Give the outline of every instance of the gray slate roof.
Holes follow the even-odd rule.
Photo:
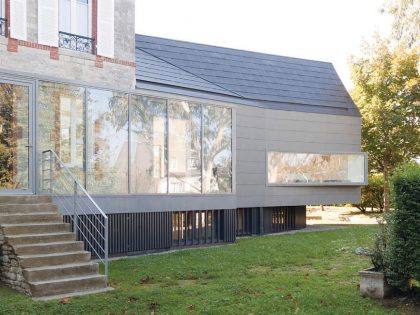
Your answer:
[[[152,89],[232,102],[242,104],[277,109],[359,116],[359,113],[331,63],[287,57],[266,54],[160,38],[142,35],[136,35],[136,76],[138,88]]]

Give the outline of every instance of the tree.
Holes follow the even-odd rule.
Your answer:
[[[416,0],[387,0],[385,3],[385,7],[383,11],[393,16],[392,36],[395,40],[401,44],[409,45],[407,47],[411,47],[419,44],[420,28],[420,1]]]
[[[362,213],[366,212],[368,208],[371,208],[372,213],[376,207],[379,212],[383,212],[384,204],[383,206],[384,200],[383,193],[384,189],[383,182],[383,175],[379,173],[370,173],[368,180],[368,185],[362,187],[361,192],[361,200],[360,204],[355,205]]]
[[[389,177],[400,164],[420,155],[420,99],[419,58],[415,48],[405,49],[400,46],[392,48],[388,41],[377,38],[373,45],[366,45],[363,56],[358,58],[351,58],[352,76],[354,87],[352,96],[362,115],[362,149],[369,153],[369,166],[371,170],[382,173],[384,177],[384,211],[388,211],[390,207]]]

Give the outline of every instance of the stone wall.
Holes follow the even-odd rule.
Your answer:
[[[7,241],[3,232],[3,230],[0,226],[0,283],[1,283],[13,289],[28,295],[30,295],[30,289],[29,285],[24,278],[22,269],[19,264],[19,261],[15,253],[13,248]]]

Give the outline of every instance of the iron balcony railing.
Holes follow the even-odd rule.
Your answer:
[[[8,37],[7,36],[7,20],[4,18],[0,18],[0,36]]]
[[[75,176],[60,158],[53,150],[47,150],[42,152],[41,188],[43,194],[47,194],[52,196],[55,203],[57,203],[61,211],[64,215],[64,220],[69,223],[78,240],[83,241],[85,245],[85,249],[89,251],[103,263],[105,275],[108,276],[108,267],[109,263],[108,254],[109,246],[108,217],[78,181]]]
[[[88,53],[93,53],[94,41],[94,39],[92,38],[87,37],[79,35],[63,32],[59,31],[59,47],[74,50],[81,52]]]

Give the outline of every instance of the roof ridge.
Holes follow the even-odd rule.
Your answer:
[[[223,90],[228,92],[238,97],[243,98],[245,97],[235,92],[225,88],[226,87],[221,86],[218,84],[210,81],[187,70],[166,60],[147,51],[139,47],[136,47],[136,49],[140,50],[145,53],[150,55],[158,59],[175,67],[193,76],[201,79],[213,85],[218,87]]]

